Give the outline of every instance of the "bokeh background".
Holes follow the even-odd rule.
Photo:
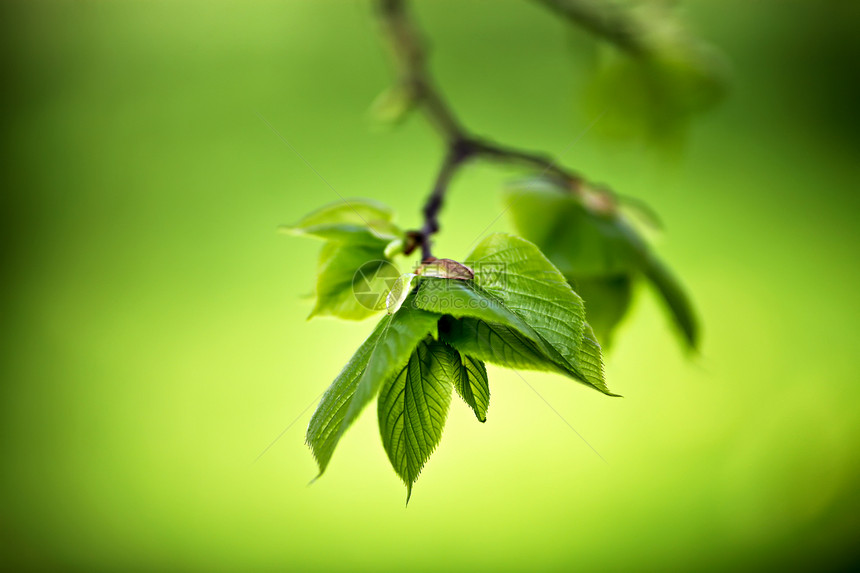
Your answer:
[[[566,152],[561,160],[626,194],[649,201],[666,223],[657,248],[682,277],[697,303],[705,329],[702,356],[685,358],[652,293],[642,291],[607,360],[609,386],[626,397],[613,400],[555,375],[526,373],[527,379],[609,463],[605,463],[512,372],[490,367],[492,401],[487,424],[478,424],[463,404],[453,406],[445,436],[404,509],[405,491],[384,456],[372,410],[345,436],[325,477],[308,487],[316,468],[302,437],[313,404],[373,325],[318,319],[306,323],[318,244],[276,234],[275,229],[338,196],[259,119],[266,118],[342,196],[370,196],[394,206],[405,226],[413,226],[442,154],[441,143],[419,116],[390,131],[370,124],[367,108],[391,77],[369,3],[326,1],[75,1],[3,2],[2,25],[2,386],[0,390],[0,564],[37,569],[373,571],[635,569],[701,570],[846,567],[855,557],[860,506],[860,361],[858,357],[858,245],[860,14],[856,1],[689,1],[685,15],[695,31],[721,49],[732,68],[732,90],[722,105],[692,123],[683,144],[667,153],[646,142],[607,140],[595,128]],[[595,42],[529,1],[420,2],[416,14],[434,46],[432,67],[463,119],[477,131],[523,147],[561,153],[594,118],[579,102],[594,66]],[[513,173],[489,166],[465,171],[452,188],[436,252],[459,258],[502,208],[498,188]],[[258,462],[254,459],[298,415],[298,420]],[[492,229],[511,230],[504,217]]]

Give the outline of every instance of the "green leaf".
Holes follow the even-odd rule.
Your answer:
[[[538,333],[518,314],[509,309],[503,302],[481,288],[473,281],[466,281],[455,279],[442,279],[430,277],[422,277],[413,302],[419,308],[432,312],[459,317],[467,316],[508,325],[539,344],[544,342]],[[545,345],[548,351],[550,346]]]
[[[490,396],[486,367],[482,361],[473,357],[465,355],[460,355],[462,370],[459,376],[454,378],[454,386],[458,394],[466,404],[470,406],[481,423],[486,422]]]
[[[306,442],[310,447],[319,467],[321,476],[330,460],[331,456],[340,437],[340,429],[347,409],[363,373],[366,369],[372,353],[384,332],[386,332],[392,316],[385,316],[355,353],[324,394],[311,419],[306,434]]]
[[[378,403],[379,427],[384,447],[395,470],[407,486],[407,504],[412,492],[412,487],[425,464],[441,439],[452,394],[452,381],[459,378],[463,367],[458,353],[447,345],[428,337],[419,343],[397,375],[386,382],[381,390]]]
[[[501,366],[517,369],[549,371],[571,376],[576,376],[564,363],[551,360],[540,349],[536,343],[523,335],[516,329],[504,324],[468,317],[457,319],[445,316],[439,323],[440,338],[464,354]]]
[[[310,213],[293,226],[281,228],[293,234],[312,236],[326,241],[319,258],[316,289],[317,302],[309,317],[318,316],[332,316],[345,319],[360,320],[385,308],[385,296],[400,273],[390,261],[391,256],[399,250],[403,234],[391,221],[393,214],[388,207],[370,200],[353,199],[330,204]]]
[[[678,282],[618,210],[609,195],[583,188],[575,192],[546,177],[535,177],[515,183],[507,192],[507,204],[515,225],[523,237],[534,242],[564,274],[585,301],[588,321],[594,326],[600,340],[608,342],[615,327],[629,308],[632,284],[642,273],[651,281],[665,302],[673,321],[679,328],[685,342],[694,348],[698,339],[698,329],[692,305]]]
[[[413,273],[407,273],[402,275],[394,281],[386,297],[386,307],[388,314],[392,314],[398,311],[402,306],[412,289],[412,282],[418,276]]]
[[[344,432],[376,394],[382,384],[403,367],[413,350],[436,326],[438,315],[414,308],[409,299],[397,313],[383,317],[373,332],[358,350],[325,393],[310,422],[305,440],[311,448],[319,466],[321,475],[325,470],[337,444]]]
[[[593,111],[611,109],[607,117],[596,125],[597,131],[617,137],[642,137],[658,142],[674,142],[694,116],[712,108],[726,95],[729,79],[728,66],[719,52],[690,33],[679,14],[675,2],[630,2],[634,9],[627,11],[630,18],[626,37],[634,41],[635,47],[624,51],[608,48],[604,50],[601,69],[586,99]]]
[[[505,192],[506,203],[516,228],[522,237],[536,244],[563,274],[581,277],[601,277],[629,273],[639,268],[647,247],[630,226],[604,202],[599,202],[602,196],[599,191],[582,191],[593,195],[591,200],[575,195],[573,191],[545,177],[535,177],[514,182]]]
[[[476,285],[522,318],[555,351],[563,357],[567,365],[580,380],[607,394],[611,394],[602,378],[598,380],[593,374],[584,375],[579,362],[582,358],[582,340],[587,327],[582,299],[572,290],[569,283],[535,245],[521,238],[503,234],[495,234],[488,237],[476,246],[469,258],[474,269]],[[544,354],[550,358],[555,357],[538,344]]]
[[[409,83],[399,83],[383,91],[374,101],[371,106],[370,113],[371,118],[382,124],[390,124],[394,125],[400,123],[409,113],[415,106],[417,102],[417,95],[414,88]]]
[[[394,216],[392,210],[384,204],[368,199],[348,199],[328,204],[308,214],[292,227],[297,228],[303,228],[323,225],[340,224],[372,225],[378,222],[390,222]]]
[[[368,292],[374,289],[383,294],[388,287],[387,275],[397,276],[398,272],[392,264],[385,260],[381,249],[367,246],[344,246],[334,243],[323,245],[319,259],[316,289],[317,301],[308,318],[316,316],[332,316],[344,319],[359,320],[366,318],[384,307],[370,304],[368,300],[356,298],[354,286],[357,271],[360,267],[371,282],[366,285]],[[386,264],[393,269],[388,273],[379,273],[380,269],[387,272]]]
[[[582,342],[576,353],[576,362],[580,372],[584,377],[586,382],[596,387],[602,386],[605,387],[605,377],[603,368],[602,353],[601,347],[594,334],[590,325],[586,324]],[[619,395],[612,394],[614,397]]]
[[[393,214],[389,208],[379,203],[364,199],[350,199],[327,205],[307,215],[294,225],[280,227],[284,231],[292,234],[352,245],[364,245],[384,247],[402,236],[403,232],[391,222]]]
[[[690,301],[682,287],[665,265],[655,257],[650,256],[644,269],[644,273],[661,296],[676,325],[691,349],[696,349],[699,339],[699,332],[698,321]]]
[[[561,274],[535,245],[519,237],[498,233],[489,236],[478,244],[468,258],[475,270],[475,284],[517,314],[568,360],[573,364],[575,349],[584,331],[585,313],[583,302]]]
[[[569,281],[575,290],[585,301],[587,319],[598,339],[605,347],[611,344],[613,331],[623,318],[630,306],[632,298],[633,277],[629,275],[616,275],[618,276],[580,278],[568,276]]]
[[[596,125],[597,131],[614,138],[642,139],[659,143],[676,143],[693,117],[711,108],[723,98],[726,90],[725,73],[718,68],[722,65],[709,56],[696,60],[679,53],[661,54],[654,57],[632,58],[625,55],[610,55],[585,97],[587,108],[594,114],[609,108],[613,112]]]
[[[423,278],[415,296],[415,306],[434,312],[453,316],[477,318],[486,323],[507,327],[529,342],[527,346],[534,348],[525,362],[517,366],[562,372],[605,393],[609,393],[604,381],[584,371],[577,362],[585,328],[582,303],[564,279],[533,245],[519,238],[495,234],[480,244],[475,251],[482,258],[474,263],[474,279],[470,281],[446,279]],[[495,353],[504,355],[504,351],[495,352],[490,347],[478,357],[495,362]]]
[[[397,239],[402,233],[393,225],[376,223],[373,227],[351,224],[339,224],[323,225],[300,228],[286,227],[280,227],[283,231],[296,236],[305,236],[326,241],[351,245],[365,245],[377,247],[385,247]]]
[[[387,259],[392,259],[397,255],[402,254],[404,250],[405,242],[403,239],[395,239],[387,244],[384,250],[384,254]]]
[[[506,334],[506,338],[511,338],[511,344],[515,344],[517,339],[522,339],[528,347],[534,349],[529,355],[528,359],[520,363],[500,362],[494,354],[499,353],[504,356],[505,350],[497,351],[489,349],[479,354],[460,348],[464,353],[474,354],[484,360],[512,367],[554,371],[587,383],[585,374],[581,371],[548,342],[522,317],[507,307],[505,303],[477,286],[474,281],[450,280],[431,278],[422,278],[414,300],[416,307],[433,312],[458,317],[478,318],[485,323],[494,325],[499,332],[510,330],[512,334]],[[606,391],[602,385],[599,390]]]

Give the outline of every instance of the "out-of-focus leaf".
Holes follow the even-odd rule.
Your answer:
[[[352,224],[370,226],[382,222],[390,222],[393,217],[393,212],[389,207],[379,202],[367,199],[358,199],[353,198],[331,203],[319,208],[305,216],[292,227],[302,228],[333,224]]]
[[[598,339],[606,347],[611,344],[612,334],[615,328],[623,318],[629,308],[632,298],[633,279],[631,275],[617,275],[615,276],[579,278],[573,277],[568,277],[574,289],[585,301],[587,319]]]
[[[595,126],[595,131],[622,137],[645,137],[654,142],[672,142],[693,116],[710,108],[723,98],[728,86],[728,67],[717,51],[692,35],[675,10],[676,2],[664,0],[538,0],[554,11],[609,43],[603,47],[607,56],[593,83],[586,101],[592,115],[601,114],[601,120]]]
[[[383,248],[403,236],[403,231],[392,223],[393,213],[387,206],[374,201],[363,199],[350,199],[326,205],[307,215],[295,224],[282,226],[281,230],[294,235],[307,236],[323,240],[353,245],[368,245]]]
[[[370,117],[376,122],[383,125],[395,125],[403,121],[411,110],[415,109],[416,101],[415,92],[408,84],[398,83],[388,88],[381,93],[377,97],[371,105],[370,112]]]
[[[391,259],[396,255],[403,253],[405,243],[403,239],[395,239],[387,244],[384,250],[384,254],[386,258]]]
[[[606,345],[611,339],[612,332],[629,308],[632,285],[639,276],[645,275],[655,286],[665,302],[674,322],[678,325],[685,342],[694,348],[697,341],[697,325],[691,303],[678,283],[625,218],[608,193],[584,188],[573,189],[565,188],[555,180],[544,177],[536,177],[513,183],[506,191],[507,205],[515,226],[524,238],[534,242],[564,274],[577,292],[585,300],[586,316],[600,340]]]
[[[306,439],[320,468],[320,476],[324,472],[339,440],[344,432],[378,391],[381,385],[402,368],[419,342],[434,330],[439,316],[422,310],[414,309],[412,304],[405,304],[396,314],[384,316],[372,333],[361,346],[325,393],[309,423]]]
[[[639,223],[647,229],[656,231],[660,231],[664,228],[662,220],[650,205],[638,198],[622,195],[616,195],[622,214],[630,219]]]
[[[410,355],[407,364],[399,369],[399,373],[384,384],[380,392],[378,403],[379,427],[383,445],[394,469],[407,486],[407,504],[411,495],[413,486],[425,464],[441,440],[451,398],[453,381],[461,378],[463,370],[459,353],[446,344],[429,337],[421,341]]]
[[[582,277],[614,275],[631,272],[640,266],[645,245],[632,228],[621,219],[611,205],[605,207],[595,199],[588,200],[578,196],[549,179],[538,177],[521,180],[509,185],[505,191],[505,201],[516,228],[523,237],[535,243],[563,274]]]
[[[297,236],[305,236],[325,241],[350,245],[364,245],[378,247],[384,247],[396,240],[395,237],[399,236],[399,230],[391,224],[377,224],[373,228],[352,224],[332,224],[298,228],[282,226],[280,231]]]
[[[591,112],[608,111],[595,128],[606,135],[624,138],[645,138],[652,141],[670,141],[681,134],[693,117],[712,108],[724,98],[728,84],[727,66],[721,56],[709,46],[686,36],[678,27],[658,22],[654,24],[643,51],[636,54],[607,48],[605,58],[586,99]]]
[[[654,256],[648,258],[648,262],[644,269],[645,274],[662,298],[674,321],[690,348],[695,349],[699,341],[699,328],[697,319],[691,303],[683,288],[665,265]]]

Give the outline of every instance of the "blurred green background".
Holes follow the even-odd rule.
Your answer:
[[[387,463],[371,411],[345,436],[325,477],[308,487],[316,467],[302,439],[309,409],[257,463],[256,456],[325,389],[373,324],[306,321],[318,244],[275,234],[276,227],[338,197],[259,118],[264,117],[344,196],[370,196],[392,205],[412,227],[442,154],[441,143],[419,116],[392,132],[371,129],[366,109],[391,78],[369,3],[324,1],[113,2],[80,0],[2,3],[2,301],[3,347],[0,425],[0,564],[55,569],[383,571],[489,570],[839,568],[852,561],[860,528],[860,396],[857,328],[858,240],[860,13],[857,1],[720,0],[688,2],[687,17],[699,34],[721,48],[733,67],[732,93],[721,106],[692,124],[682,152],[667,156],[644,143],[612,143],[591,132],[566,152],[561,160],[626,194],[648,200],[668,227],[658,247],[692,292],[705,325],[702,357],[685,359],[651,292],[642,291],[607,360],[608,382],[624,399],[611,399],[557,376],[526,372],[527,380],[608,460],[606,465],[512,372],[490,367],[492,399],[488,422],[481,426],[462,403],[453,407],[445,436],[404,509],[405,489]],[[529,1],[421,2],[416,13],[434,46],[432,67],[466,124],[521,147],[561,153],[593,119],[578,103],[594,66],[595,43]],[[452,188],[436,253],[459,258],[502,208],[498,189],[512,172],[479,166],[465,171]],[[510,230],[504,217],[492,230]]]

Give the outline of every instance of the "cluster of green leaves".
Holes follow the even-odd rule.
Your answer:
[[[356,299],[354,293],[356,280],[366,281],[365,290],[369,292],[377,291],[385,285],[379,284],[385,277],[379,277],[374,264],[378,267],[391,263],[391,258],[402,245],[403,231],[393,223],[393,213],[390,208],[380,203],[365,199],[351,199],[327,205],[309,214],[294,225],[281,227],[282,231],[295,235],[312,237],[325,242],[319,256],[316,289],[316,303],[309,316],[331,316],[344,319],[359,320],[366,318],[380,309]],[[364,272],[357,278],[356,273],[362,266]]]
[[[575,290],[586,301],[589,320],[602,344],[609,345],[613,331],[628,310],[635,282],[641,277],[646,278],[659,294],[686,344],[694,349],[698,339],[698,326],[692,306],[681,285],[625,217],[613,195],[605,190],[588,188],[582,185],[571,187],[554,178],[540,176],[523,179],[510,185],[505,193],[508,210],[520,235],[537,245],[563,274]]]
[[[419,269],[404,292],[390,313],[384,316],[325,393],[308,426],[306,440],[323,474],[338,442],[363,409],[378,395],[379,428],[385,450],[396,472],[407,485],[407,503],[414,483],[441,438],[452,396],[455,391],[483,423],[487,418],[490,394],[485,361],[512,368],[555,371],[611,396],[604,379],[601,349],[585,317],[585,305],[556,267],[530,241],[497,233],[481,241],[467,258],[469,267],[449,260],[433,269]]]

